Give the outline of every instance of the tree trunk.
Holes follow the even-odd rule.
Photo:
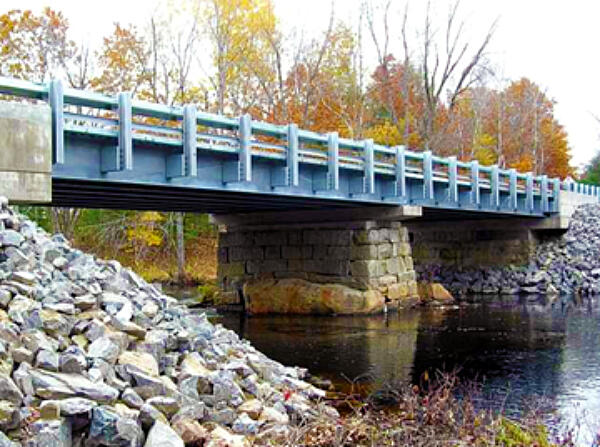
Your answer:
[[[178,282],[183,283],[185,280],[185,252],[184,229],[184,213],[178,212],[176,215],[176,222],[177,244],[177,266],[178,270],[177,277]]]

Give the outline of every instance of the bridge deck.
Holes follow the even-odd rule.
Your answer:
[[[247,114],[237,119],[197,111],[194,106],[172,107],[132,100],[129,93],[120,93],[115,97],[63,88],[61,81],[39,84],[0,77],[0,94],[50,102],[53,119],[53,204],[64,206],[184,210],[219,213],[278,210],[403,205],[419,205],[427,208],[542,217],[558,210],[559,191],[566,188],[598,197],[598,188],[577,184],[561,184],[559,180],[490,166],[480,166],[477,161],[463,162],[453,157],[436,157],[430,151],[420,152],[374,144],[372,140],[358,141],[341,138],[334,132],[325,135],[300,129],[293,125],[278,125],[255,121]]]

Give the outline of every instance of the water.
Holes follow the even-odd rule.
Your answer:
[[[358,378],[378,384],[396,380],[417,384],[424,372],[459,370],[458,374],[464,379],[476,379],[484,384],[480,404],[486,407],[501,408],[511,415],[520,414],[530,403],[544,401],[548,424],[555,429],[576,428],[579,445],[591,445],[591,439],[600,427],[600,306],[592,302],[576,302],[567,298],[553,304],[511,299],[473,299],[481,303],[447,308],[418,308],[385,315],[353,317],[298,317],[282,316],[246,317],[238,313],[226,313],[216,320],[250,341],[265,354],[285,364],[304,367],[339,384]]]

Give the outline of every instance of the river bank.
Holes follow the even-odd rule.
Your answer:
[[[496,295],[540,295],[554,297],[561,295],[575,295],[590,296],[600,294],[600,204],[580,206],[570,220],[569,228],[562,236],[549,237],[540,241],[529,265],[471,269],[448,265],[432,264],[425,265],[416,263],[415,268],[421,281],[440,282],[458,298],[473,294]]]

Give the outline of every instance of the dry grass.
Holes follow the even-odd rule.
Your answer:
[[[302,421],[286,432],[266,431],[253,441],[255,446],[295,446],[318,447],[380,446],[421,446],[425,447],[468,446],[544,447],[573,446],[569,438],[551,441],[548,432],[537,415],[530,415],[520,421],[509,420],[499,411],[475,409],[474,394],[479,392],[477,387],[472,385],[465,387],[459,383],[456,374],[439,374],[433,382],[425,380],[422,386],[398,385],[376,393],[364,399],[349,395],[335,403],[346,410],[341,417],[332,416],[324,411],[313,417]]]
[[[137,258],[130,252],[126,250],[116,250],[112,247],[98,246],[88,241],[76,241],[75,245],[85,251],[93,253],[103,259],[116,259],[123,265],[132,269],[142,276],[146,281],[166,283],[175,282],[177,278],[177,261],[175,251],[160,247],[146,250],[143,256]],[[217,273],[217,238],[210,236],[204,236],[188,241],[186,245],[186,257],[185,282],[191,284],[201,284],[215,282]]]

